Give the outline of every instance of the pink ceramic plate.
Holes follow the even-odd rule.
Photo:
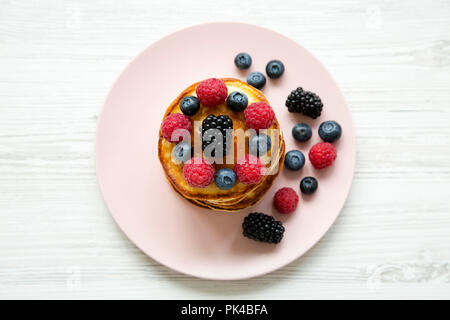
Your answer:
[[[109,210],[122,230],[139,248],[152,258],[177,271],[198,277],[212,279],[241,279],[265,274],[286,265],[304,254],[326,233],[342,209],[351,185],[355,162],[355,139],[351,117],[344,98],[334,80],[323,66],[310,53],[293,41],[275,32],[256,26],[238,23],[213,23],[194,26],[172,34],[153,44],[133,60],[117,80],[107,98],[99,120],[96,144],[96,168],[100,187]],[[273,58],[284,62],[286,71],[279,80],[268,80],[263,91],[274,109],[284,134],[287,152],[295,147],[307,154],[310,147],[319,140],[317,130],[321,121],[332,119],[338,121],[343,129],[343,135],[337,143],[338,157],[334,165],[321,171],[314,170],[308,160],[301,172],[291,172],[284,168],[270,190],[257,205],[238,213],[221,213],[196,207],[174,192],[166,179],[157,157],[158,130],[165,110],[181,91],[196,81],[212,77],[235,77],[245,81],[247,73],[254,71],[265,72],[265,64]],[[256,211],[267,213],[282,221],[286,227],[285,238],[277,245],[254,242],[242,236],[241,223],[246,214]],[[272,197],[279,187],[290,186],[299,192],[299,181],[306,175],[313,175],[319,179],[319,190],[311,197],[301,195],[298,210],[290,216],[279,215],[272,206]],[[324,102],[324,111],[319,119],[313,120],[287,111],[284,102],[290,91],[299,86],[317,93]],[[313,137],[307,144],[296,143],[291,134],[294,123],[305,121],[313,127]],[[240,71],[234,65],[234,55],[243,51],[252,55],[253,63],[248,71]]]

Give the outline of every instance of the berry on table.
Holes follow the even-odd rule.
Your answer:
[[[252,62],[252,58],[251,57],[248,53],[243,52],[238,54],[237,54],[234,60],[235,65],[240,69],[247,69],[251,66]]]
[[[308,176],[303,178],[300,183],[300,188],[301,192],[307,195],[310,195],[314,193],[318,187],[318,180],[313,177]]]
[[[221,168],[215,175],[215,182],[218,187],[223,190],[227,190],[231,188],[235,185],[236,181],[236,175],[234,171],[232,169],[228,168]]]
[[[290,170],[296,171],[302,169],[305,163],[305,158],[302,152],[298,150],[292,150],[288,152],[287,152],[285,156],[285,160],[284,163],[286,167]]]
[[[201,130],[202,134],[202,150],[209,146],[209,145],[214,142],[216,147],[212,150],[210,155],[214,157],[216,154],[216,150],[222,150],[222,155],[226,155],[228,150],[229,150],[232,139],[232,135],[233,123],[232,119],[226,115],[222,115],[216,116],[210,113],[202,122]]]
[[[309,159],[313,166],[317,169],[322,169],[332,165],[335,160],[337,156],[336,149],[331,143],[327,142],[316,143],[310,150],[309,153]]]
[[[255,134],[250,137],[249,140],[249,153],[250,153],[256,156],[261,156],[266,154],[271,148],[271,138],[267,135],[263,133],[258,133],[260,134]]]
[[[303,90],[300,86],[298,88],[292,91],[288,96],[285,104],[289,112],[301,113],[304,115],[315,119],[320,116],[323,108],[323,104],[319,96],[312,92]]]
[[[264,75],[260,72],[253,72],[249,74],[247,78],[247,83],[252,86],[258,89],[262,89],[266,83],[266,79]]]
[[[311,137],[312,136],[312,132],[311,128],[308,124],[304,123],[297,123],[292,129],[292,134],[295,140],[299,141],[300,142],[304,142],[308,141]]]
[[[281,61],[277,60],[271,60],[266,66],[266,72],[269,77],[269,78],[276,79],[281,77],[285,70],[284,64]]]
[[[200,102],[197,97],[193,96],[186,96],[188,97],[184,97],[180,103],[180,108],[184,115],[191,116],[197,113],[200,108]]]
[[[196,89],[196,94],[198,98],[202,104],[208,107],[213,107],[225,102],[228,94],[228,90],[225,84],[222,80],[215,78],[211,78],[201,81]]]
[[[248,238],[258,241],[276,244],[282,240],[284,233],[285,229],[281,221],[277,221],[271,216],[267,215],[263,213],[254,212],[245,217],[242,225],[243,231],[243,235]]]
[[[173,148],[173,155],[178,161],[185,162],[189,160],[191,158],[192,154],[192,149],[191,144],[184,141],[183,141],[179,143]]]
[[[264,102],[255,102],[248,106],[244,111],[245,122],[248,127],[256,130],[269,128],[273,123],[275,118],[275,114],[272,108],[268,103]]]
[[[341,127],[336,121],[330,120],[332,121],[326,121],[321,123],[319,127],[319,135],[321,139],[327,142],[333,142],[337,140],[341,137],[342,131]]]
[[[227,105],[231,110],[236,111],[244,111],[248,104],[248,100],[247,96],[243,93],[238,91],[233,91],[228,97],[226,101]]]
[[[280,189],[275,193],[273,202],[275,207],[277,211],[283,214],[290,214],[290,213],[294,212],[297,207],[299,200],[299,198],[297,194],[294,189],[287,187],[285,187]]]
[[[265,168],[263,164],[258,157],[248,154],[238,160],[234,168],[237,176],[240,182],[244,184],[252,185],[256,184],[260,182],[265,172],[264,173]]]
[[[214,178],[215,171],[213,166],[208,162],[204,159],[200,158],[192,158],[184,164],[183,171],[183,176],[186,181],[189,185],[193,187],[202,188],[210,185]]]
[[[161,133],[164,139],[168,141],[173,143],[181,141],[186,134],[192,130],[192,124],[190,119],[186,115],[179,113],[171,114],[164,119],[161,126]]]

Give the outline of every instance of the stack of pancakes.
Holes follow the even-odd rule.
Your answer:
[[[219,189],[214,182],[204,188],[198,188],[190,186],[183,177],[183,163],[173,158],[172,153],[175,143],[169,143],[159,132],[158,155],[166,176],[175,191],[195,205],[221,211],[238,211],[253,205],[259,201],[268,190],[279,173],[284,161],[285,145],[279,123],[275,118],[273,125],[265,132],[272,138],[272,147],[266,155],[259,157],[266,167],[266,173],[258,184],[254,185],[243,184],[238,179],[235,185],[228,190]],[[224,103],[214,107],[208,107],[201,105],[200,110],[190,118],[193,124],[191,135],[200,134],[199,125],[209,114],[220,115],[228,115],[233,121],[233,130],[240,129],[247,130],[243,112],[233,111]],[[264,95],[257,89],[237,79],[229,78],[222,78],[228,89],[228,94],[234,91],[244,92],[248,98],[248,104],[261,101],[268,102]],[[182,113],[179,106],[182,99],[187,96],[195,96],[195,90],[199,83],[195,83],[182,92],[171,104],[166,111],[164,118],[173,113]],[[216,172],[224,167],[233,168],[238,156],[248,152],[248,135],[245,139],[246,150],[238,150],[237,138],[235,134],[233,138],[234,144],[231,151],[234,156],[234,162],[227,164],[225,158],[222,164],[213,163]],[[194,144],[194,137],[192,137],[192,144]]]

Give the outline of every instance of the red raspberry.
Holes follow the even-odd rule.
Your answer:
[[[192,158],[184,164],[183,171],[183,175],[186,181],[190,186],[195,187],[202,188],[210,185],[214,178],[215,172],[214,167],[208,162],[204,159],[200,158]]]
[[[228,90],[225,84],[222,80],[214,78],[210,78],[203,81],[197,86],[196,90],[196,94],[198,98],[202,104],[208,107],[213,107],[225,102],[228,94]]]
[[[265,168],[263,164],[258,157],[248,154],[243,157],[237,161],[234,168],[237,176],[240,182],[251,185],[256,184],[261,180],[264,174],[264,170]]]
[[[273,202],[275,207],[280,213],[284,214],[288,214],[294,212],[298,204],[299,200],[299,198],[297,194],[292,188],[288,187],[285,187],[280,189],[275,193]]]
[[[273,110],[270,105],[265,102],[256,102],[248,106],[244,111],[245,120],[248,127],[257,130],[262,129],[266,129],[270,127],[274,121],[275,115]]]
[[[171,114],[164,119],[161,128],[161,133],[164,138],[168,141],[173,143],[181,141],[186,134],[192,130],[192,125],[190,119],[186,115],[179,113]],[[180,131],[175,132],[178,128]],[[188,130],[184,132],[180,130]]]
[[[332,165],[337,156],[336,149],[331,143],[328,142],[316,143],[310,150],[309,153],[309,158],[311,162],[316,169],[322,169]]]

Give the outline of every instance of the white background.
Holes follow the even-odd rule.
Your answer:
[[[99,0],[73,1],[46,0],[32,1],[0,0],[0,298],[450,298],[450,1],[295,1],[232,0],[222,1],[103,1]],[[131,59],[150,44],[168,34],[190,25],[209,21],[241,21],[268,27],[297,41],[321,60],[337,80],[351,108],[357,135],[357,162],[354,183],[344,210],[336,223],[319,244],[305,256],[287,267],[265,276],[244,281],[218,282],[194,279],[171,271],[145,256],[119,231],[105,207],[97,185],[94,167],[94,139],[97,119],[104,99],[114,80]]]

